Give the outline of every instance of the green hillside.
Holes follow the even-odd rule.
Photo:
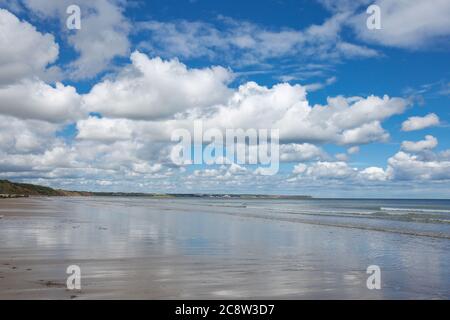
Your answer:
[[[301,195],[269,195],[247,194],[168,194],[146,193],[107,192],[67,191],[69,190],[54,189],[44,186],[29,184],[12,182],[8,180],[0,180],[0,198],[6,198],[26,196],[92,196],[115,197],[142,197],[165,198],[192,198],[190,197],[201,198],[246,199],[268,199],[272,200],[281,199],[289,199],[293,200],[300,199],[308,199],[312,198],[311,196]]]
[[[37,185],[21,183],[16,183],[6,180],[0,180],[0,194],[9,195],[23,195],[28,196],[32,195],[53,196],[59,196],[64,195],[64,192],[47,187]]]

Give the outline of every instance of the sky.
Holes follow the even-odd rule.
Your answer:
[[[174,193],[223,193],[304,194],[321,197],[450,198],[450,145],[448,140],[450,96],[450,2],[446,0],[379,0],[241,1],[173,0],[158,1],[94,0],[0,0],[0,178],[72,190]],[[201,121],[206,129],[216,129],[224,133],[228,129],[279,130],[279,169],[276,175],[267,175],[258,166],[236,163],[231,159],[212,165],[204,164],[174,163],[172,134],[181,128],[192,132],[195,121]],[[375,4],[380,10],[380,29],[368,29],[366,8]],[[67,25],[69,5],[80,7],[80,29],[70,29]]]

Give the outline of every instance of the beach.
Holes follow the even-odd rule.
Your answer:
[[[31,197],[12,199],[1,199],[0,204],[0,299],[450,299],[450,202],[446,200],[325,200],[163,199],[105,197]],[[68,290],[66,268],[71,265],[79,266],[81,271],[81,290]],[[380,266],[381,273],[381,290],[369,290],[366,283],[368,277],[367,268],[372,265]]]

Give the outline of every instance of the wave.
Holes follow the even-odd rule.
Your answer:
[[[405,208],[387,207],[381,207],[380,210],[382,211],[399,212],[395,214],[406,214],[406,213],[410,212],[415,212],[434,213],[450,213],[450,210],[442,209],[434,209],[414,208]],[[402,212],[407,212],[405,213],[404,213]]]
[[[379,211],[369,210],[364,211],[346,208],[339,210],[331,210],[327,208],[320,210],[317,208],[306,208],[302,209],[298,208],[293,209],[289,208],[275,208],[254,206],[246,203],[226,204],[208,204],[197,205],[200,207],[211,207],[227,209],[245,209],[239,214],[248,215],[256,211],[259,216],[264,217],[270,216],[275,214],[275,217],[281,217],[277,214],[286,214],[293,217],[298,216],[322,218],[335,218],[341,221],[346,218],[362,220],[364,219],[375,220],[397,221],[402,222],[411,222],[433,224],[450,224],[450,220],[447,214],[442,215],[442,210],[415,208],[397,208],[383,207]],[[450,212],[450,210],[443,210],[446,211]]]
[[[365,211],[355,210],[332,210],[326,209],[319,210],[310,208],[310,209],[269,208],[263,208],[256,206],[250,206],[246,204],[226,205],[213,205],[209,204],[205,206],[229,208],[244,208],[247,210],[258,210],[258,214],[263,216],[273,214],[281,214],[311,216],[321,218],[321,217],[340,218],[372,219],[411,222],[445,224],[450,224],[450,219],[446,216],[442,216],[442,214],[435,214],[441,212],[440,210],[412,208],[413,209],[403,208],[391,208],[383,207],[384,211],[377,211],[369,210]]]
[[[286,217],[271,215],[264,215],[252,213],[230,212],[218,211],[215,213],[228,215],[267,220],[283,221],[290,222],[322,226],[365,230],[381,232],[402,234],[404,235],[426,237],[448,239],[450,240],[450,234],[443,232],[423,231],[417,230],[393,228],[380,226],[356,224],[343,222],[343,223],[331,221],[323,221],[302,219],[297,217]]]

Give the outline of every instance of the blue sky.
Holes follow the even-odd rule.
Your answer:
[[[159,192],[225,192],[310,194],[317,196],[404,197],[449,197],[450,162],[449,123],[450,70],[449,66],[450,6],[447,1],[398,1],[327,1],[220,1],[192,0],[162,1],[60,1],[0,1],[0,32],[6,35],[1,41],[0,72],[0,174],[3,178],[37,183],[69,189]],[[254,167],[234,164],[176,166],[170,160],[170,134],[177,128],[188,128],[197,118],[220,131],[236,126],[246,129],[281,128],[281,170],[276,176],[261,176]],[[81,8],[81,30],[68,30],[66,9],[72,3]],[[368,30],[366,9],[372,3],[380,8],[381,30]]]

